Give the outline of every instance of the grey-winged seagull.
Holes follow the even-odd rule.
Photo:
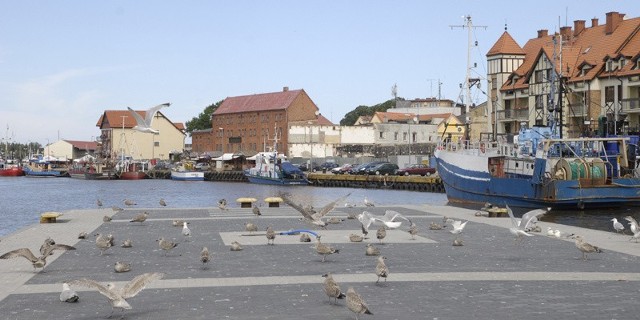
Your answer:
[[[161,108],[170,106],[170,103],[164,103],[151,108],[145,111],[145,117],[144,119],[135,111],[129,107],[127,108],[133,116],[136,121],[137,125],[131,129],[146,133],[152,133],[156,134],[160,131],[151,128],[152,121],[155,115]]]

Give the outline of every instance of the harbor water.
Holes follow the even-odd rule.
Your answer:
[[[273,196],[280,192],[287,192],[298,202],[319,207],[351,191],[347,203],[364,208],[363,201],[365,196],[378,205],[417,205],[421,204],[440,205],[447,205],[446,195],[439,193],[376,189],[329,188],[306,186],[270,186],[236,182],[182,182],[158,179],[151,179],[132,181],[109,180],[105,181],[61,178],[0,177],[0,236],[6,235],[39,221],[40,214],[49,211],[62,212],[75,209],[97,208],[96,199],[103,201],[105,210],[113,206],[124,207],[123,199],[132,199],[138,204],[134,207],[145,208],[160,207],[159,201],[162,197],[170,207],[191,208],[216,207],[218,200],[225,198],[231,207],[237,207],[236,199],[242,197],[252,197],[258,199],[258,203],[264,205],[262,199]],[[563,224],[603,230],[612,230],[610,219],[616,216],[620,221],[624,216],[631,215],[640,220],[640,207],[624,207],[615,209],[584,211],[553,211],[541,220]],[[516,215],[521,214],[525,211],[516,209]]]

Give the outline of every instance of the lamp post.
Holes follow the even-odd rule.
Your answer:
[[[224,154],[224,128],[222,127],[217,128],[220,130],[221,130],[221,149],[223,150],[221,150]]]

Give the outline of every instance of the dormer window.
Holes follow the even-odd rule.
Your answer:
[[[614,61],[610,59],[606,61],[605,71],[610,72],[614,71]]]
[[[585,76],[592,68],[593,67],[587,64],[586,64],[581,68],[580,72],[580,76]]]

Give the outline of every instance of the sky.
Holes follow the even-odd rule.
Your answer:
[[[285,87],[305,90],[324,116],[337,124],[347,112],[361,105],[374,105],[392,98],[391,89],[396,84],[398,96],[407,99],[437,97],[461,102],[460,83],[464,82],[467,57],[467,29],[450,27],[465,25],[464,17],[470,15],[475,26],[473,38],[479,44],[472,50],[471,61],[478,64],[472,72],[481,77],[486,77],[486,53],[506,29],[522,47],[542,29],[555,30],[576,20],[586,20],[589,27],[594,16],[603,24],[606,12],[617,11],[632,17],[640,17],[640,2],[588,0],[486,1],[362,0],[340,1],[258,0],[200,1],[68,1],[0,0],[0,138],[22,143],[37,142],[45,144],[59,140],[91,140],[100,134],[96,123],[105,110],[146,109],[168,101],[173,104],[161,112],[172,121],[184,123],[201,113],[206,106],[228,97],[280,91]],[[479,94],[472,97],[476,104],[487,99]]]

